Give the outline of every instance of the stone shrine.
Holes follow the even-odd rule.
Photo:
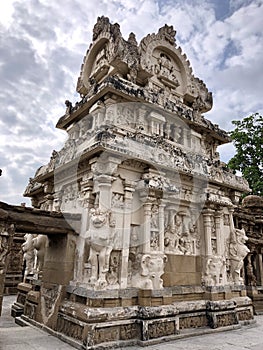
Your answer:
[[[80,216],[80,223],[68,235],[43,233],[47,238],[40,266],[41,276],[27,278],[19,286],[18,300],[13,310],[14,315],[22,314],[18,322],[40,325],[77,347],[92,349],[102,346],[146,345],[195,333],[201,328],[210,331],[216,328],[238,327],[253,320],[253,307],[244,287],[243,260],[249,251],[246,245],[247,237],[243,229],[234,226],[233,212],[243,192],[250,192],[247,182],[233,173],[220,161],[217,147],[230,141],[227,133],[202,116],[212,108],[212,96],[203,81],[195,77],[186,56],[177,45],[173,27],[166,25],[155,34],[149,34],[138,44],[132,32],[125,41],[117,24],[111,24],[107,17],[98,17],[93,32],[93,41],[85,55],[77,85],[81,100],[74,105],[66,99],[66,113],[58,120],[57,127],[68,132],[68,140],[60,151],[53,151],[49,163],[38,169],[26,188],[25,196],[31,197],[33,207],[46,211]],[[28,236],[26,242],[33,238]]]

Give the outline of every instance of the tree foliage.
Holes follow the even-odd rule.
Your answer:
[[[258,113],[256,113],[237,121],[231,121],[236,126],[234,130],[229,133],[236,149],[236,155],[228,162],[228,167],[232,169],[241,171],[244,177],[248,182],[253,194],[263,196],[263,125],[263,117]]]

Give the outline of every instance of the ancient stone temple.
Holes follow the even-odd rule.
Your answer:
[[[226,329],[253,320],[251,300],[247,297],[243,279],[243,261],[249,250],[245,244],[247,237],[244,230],[234,226],[233,211],[242,193],[249,191],[247,183],[233,173],[220,161],[217,147],[230,141],[227,133],[202,116],[212,108],[212,96],[203,81],[195,77],[186,56],[177,45],[173,27],[165,25],[155,34],[149,34],[138,44],[132,32],[125,41],[117,24],[111,24],[108,18],[100,17],[94,27],[93,40],[84,58],[77,86],[81,100],[74,105],[67,99],[65,115],[58,120],[57,127],[68,132],[68,140],[60,151],[53,151],[50,162],[39,169],[29,183],[24,195],[32,198],[33,207],[53,213],[60,212],[64,215],[78,215],[80,219],[73,232],[57,234],[44,233],[48,238],[42,268],[42,278],[28,278],[20,285],[17,306],[23,314],[18,321],[39,324],[53,330],[70,343],[90,349],[102,346],[139,344],[144,345],[197,332],[201,328],[207,331],[217,328]]]

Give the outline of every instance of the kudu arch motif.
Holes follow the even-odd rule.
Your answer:
[[[31,197],[35,208],[62,212],[67,220],[68,214],[80,214],[81,220],[75,236],[63,244],[70,266],[63,281],[68,297],[64,300],[56,299],[57,307],[52,308],[47,324],[56,324],[61,333],[82,339],[88,349],[107,342],[129,344],[137,340],[149,342],[153,339],[176,334],[187,325],[199,327],[235,324],[241,307],[252,315],[250,301],[245,297],[242,279],[242,262],[246,254],[245,234],[241,237],[233,224],[233,211],[242,193],[249,190],[246,181],[232,173],[219,158],[217,147],[230,141],[227,133],[202,116],[212,108],[212,96],[203,81],[195,77],[186,56],[177,45],[173,27],[166,25],[155,34],[149,34],[138,44],[132,32],[126,41],[122,36],[119,25],[110,23],[109,18],[98,17],[93,33],[93,41],[85,55],[77,85],[81,100],[74,105],[66,99],[66,113],[58,120],[57,127],[67,131],[68,139],[61,151],[53,151],[49,164],[38,169],[26,190],[25,195]],[[54,279],[50,283],[47,271],[42,299],[49,298],[57,288]],[[47,267],[52,265],[52,254],[59,244],[50,240],[47,252]],[[112,316],[112,324],[100,320],[107,314]],[[85,304],[85,312],[79,307],[80,303]],[[232,301],[234,295],[239,297]]]

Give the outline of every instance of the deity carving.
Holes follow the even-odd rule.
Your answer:
[[[166,232],[165,230],[164,241],[165,251],[167,252],[171,252],[175,254],[183,254],[183,252],[181,249],[180,244],[180,240],[182,236],[182,231],[183,227],[182,218],[178,215],[177,215],[172,219],[172,223],[168,226]]]
[[[150,241],[150,245],[153,251],[154,250],[158,250],[159,246],[159,235],[158,231],[152,231],[151,234]]]
[[[180,231],[179,231],[175,228],[171,228],[169,225],[165,233],[164,243],[165,249],[166,252],[171,251],[175,253],[182,254],[182,253],[179,248],[179,241],[181,234],[180,236]]]
[[[41,311],[44,322],[45,323],[46,323],[53,313],[55,309],[57,301],[59,300],[61,290],[62,286],[60,285],[52,285],[48,288],[43,287],[45,286],[41,286],[41,307],[42,305]]]
[[[252,254],[248,254],[247,259],[246,270],[247,280],[247,284],[251,286],[256,286],[257,282],[257,279],[255,275],[255,267],[253,266],[254,264],[252,262]]]
[[[14,225],[9,225],[9,227],[4,226],[0,228],[0,274],[5,270],[6,263],[6,259],[9,253],[10,253],[11,247],[10,245],[12,242],[13,237],[14,233]]]
[[[179,240],[179,250],[185,255],[189,255],[193,254],[193,241],[189,233],[187,232],[185,232]]]
[[[163,179],[159,176],[147,173],[145,174],[143,174],[142,179],[144,180],[144,184],[148,187],[154,189],[162,189],[163,187]]]
[[[226,265],[224,257],[223,257],[216,255],[212,256],[207,259],[204,277],[204,283],[209,286],[216,286],[220,285],[223,281],[225,265]]]
[[[119,276],[120,258],[118,252],[116,252],[112,251],[111,253],[109,265],[109,269],[106,277],[109,287],[114,288],[119,287]]]
[[[113,193],[112,196],[112,207],[115,208],[123,208],[124,204],[124,195],[122,194],[117,193]]]
[[[158,229],[158,216],[159,210],[158,205],[154,204],[152,205],[151,214],[151,229],[154,229],[152,230]]]
[[[246,257],[250,250],[249,249],[245,244],[248,239],[248,238],[245,233],[244,229],[234,229],[232,233],[232,237],[231,237],[229,253],[230,253],[230,276],[231,280],[235,283],[243,283],[243,279],[241,276],[241,270],[243,266],[243,261],[245,257]]]
[[[151,254],[145,254],[139,257],[140,261],[140,268],[138,272],[132,275],[131,280],[131,286],[136,288],[145,289],[163,289],[163,281],[161,277],[164,272],[164,266],[167,261],[166,255],[161,254],[157,255]]]
[[[171,87],[178,87],[180,84],[177,78],[176,77],[174,70],[174,65],[172,62],[171,58],[166,54],[162,52],[159,56],[157,60],[157,64],[155,66],[155,74],[157,74],[158,78],[165,84],[163,85],[167,85]]]

